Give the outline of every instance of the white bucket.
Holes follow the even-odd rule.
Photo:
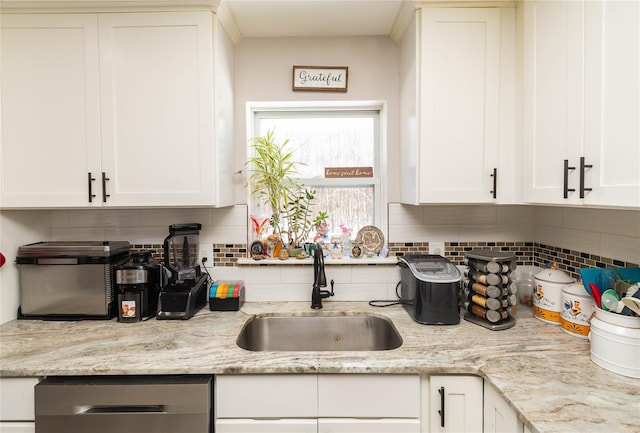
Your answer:
[[[590,357],[594,363],[607,370],[627,377],[640,378],[640,317],[626,316],[620,314],[608,312],[595,308],[596,314],[592,319],[589,337],[590,343]]]
[[[586,339],[588,336],[590,329],[589,321],[595,310],[595,304],[592,297],[589,295],[582,284],[572,284],[562,288],[562,304],[560,318],[561,329],[571,335]]]

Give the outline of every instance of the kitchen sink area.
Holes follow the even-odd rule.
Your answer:
[[[251,351],[379,351],[396,349],[402,345],[403,341],[397,329],[389,319],[372,315],[327,315],[305,316],[279,316],[254,316],[247,321],[240,333],[236,342],[239,347]]]

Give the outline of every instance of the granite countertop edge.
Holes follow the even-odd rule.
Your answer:
[[[521,307],[514,327],[501,331],[492,331],[462,319],[458,325],[438,326],[421,325],[413,321],[402,306],[375,308],[364,302],[325,302],[322,311],[311,310],[308,303],[296,302],[246,302],[238,312],[214,312],[204,309],[188,321],[149,321],[132,324],[119,323],[115,320],[62,322],[29,320],[14,320],[0,326],[0,377],[17,377],[87,375],[239,374],[457,374],[480,375],[500,393],[532,432],[640,432],[640,380],[621,376],[595,365],[589,358],[589,341],[563,332],[560,328],[535,319],[529,309]],[[391,319],[403,338],[403,345],[399,349],[371,352],[252,352],[237,347],[235,340],[247,319],[256,315],[328,315],[374,314]]]

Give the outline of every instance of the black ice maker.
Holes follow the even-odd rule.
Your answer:
[[[399,258],[398,264],[401,268],[401,297],[405,308],[415,321],[422,324],[441,325],[447,325],[458,324],[460,320],[460,312],[459,295],[461,275],[457,267],[445,258],[438,255],[410,255]]]

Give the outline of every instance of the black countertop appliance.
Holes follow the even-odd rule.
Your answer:
[[[199,243],[199,233],[202,224],[196,223],[190,224],[174,224],[169,227],[170,234],[164,239],[164,262],[171,274],[168,285],[160,292],[157,319],[189,319],[207,303],[209,282],[208,274],[201,274],[201,269],[198,263]]]
[[[116,277],[118,316],[118,322],[138,322],[156,315],[160,290],[168,282],[164,267],[153,257],[153,249],[139,252],[133,252],[128,262],[115,267]]]
[[[422,324],[437,325],[449,325],[458,324],[460,320],[460,286],[461,274],[457,267],[444,257],[437,255],[407,255],[399,258],[398,264],[401,268],[401,297],[404,307],[415,321]]]

